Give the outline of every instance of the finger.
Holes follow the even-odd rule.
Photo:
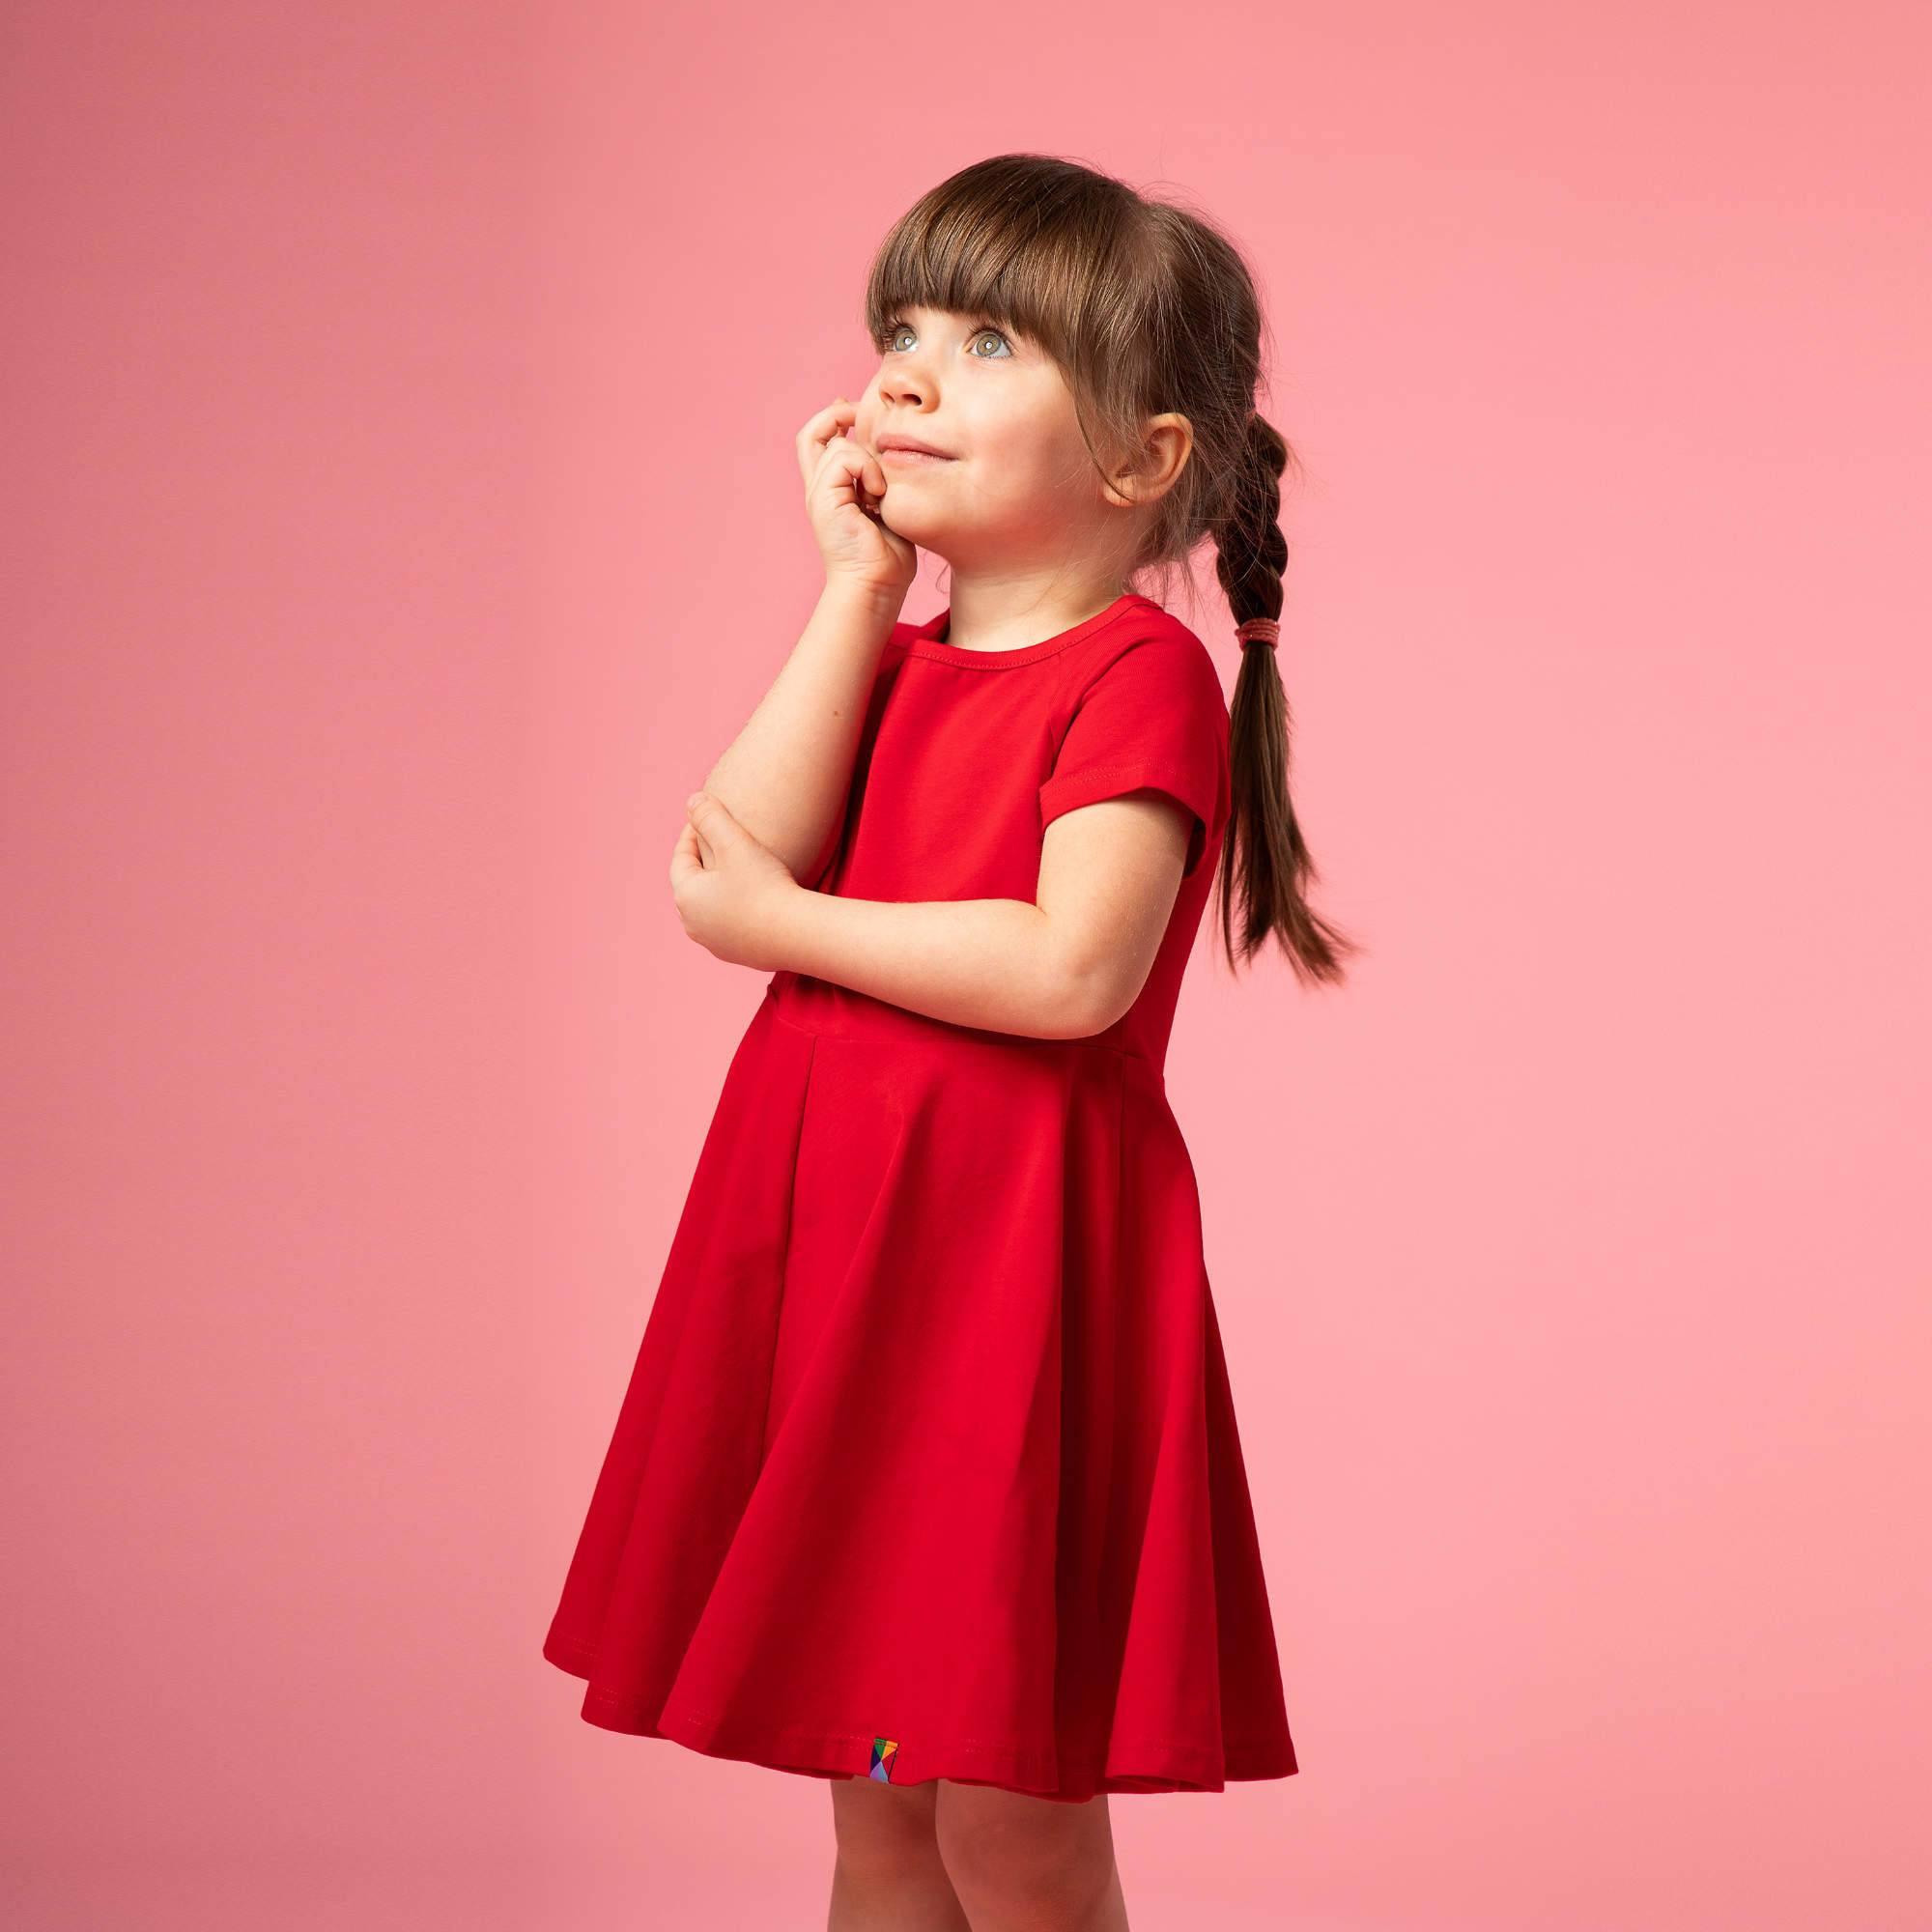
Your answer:
[[[704,866],[708,868],[715,864],[715,854],[714,849],[701,831],[694,824],[688,822],[684,832],[693,842]]]
[[[808,417],[797,433],[795,440],[800,445],[820,442],[843,421],[850,420],[856,410],[849,398],[839,396]]]
[[[840,430],[828,438],[820,446],[814,466],[814,471],[822,472],[834,467],[841,467],[850,469],[861,466],[872,455],[865,446]]]
[[[808,495],[823,490],[837,501],[856,501],[859,481],[867,476],[868,468],[878,480],[874,495],[883,497],[885,485],[884,473],[868,450],[841,435],[828,440],[809,486]]]
[[[834,435],[856,419],[856,406],[844,397],[839,397],[811,416],[796,435],[795,443],[804,482],[810,484],[826,444]]]
[[[856,407],[850,398],[839,394],[808,418],[799,433],[799,440],[810,439],[822,440],[838,422],[851,420],[856,412]]]
[[[702,870],[695,828],[688,824],[681,828],[672,852],[669,870],[670,883],[674,889],[694,872]]]

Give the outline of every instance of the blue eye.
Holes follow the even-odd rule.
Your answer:
[[[881,347],[889,351],[897,347],[901,333],[917,333],[910,324],[898,319],[893,319],[886,324],[881,336]],[[1003,331],[990,325],[981,325],[969,339],[969,343],[990,334],[1003,344],[1007,353],[1003,355],[976,355],[974,359],[1007,359],[1012,355],[1012,345]]]

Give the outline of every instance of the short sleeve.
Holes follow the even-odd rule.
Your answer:
[[[1185,636],[1141,639],[1108,663],[1080,696],[1058,747],[1051,773],[1038,788],[1041,828],[1070,810],[1144,788],[1159,789],[1194,815],[1183,872],[1193,872],[1209,838],[1226,819],[1228,794],[1229,715],[1213,662],[1197,638]]]

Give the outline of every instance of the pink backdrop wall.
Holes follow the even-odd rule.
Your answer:
[[[1276,958],[1236,983],[1204,946],[1179,1012],[1169,1085],[1197,1164],[1303,1774],[1206,1798],[1113,1803],[1135,1926],[1901,1928],[1924,1923],[1926,1300],[1926,223],[1922,19],[1905,8],[1389,9],[1319,15],[1073,6],[1022,14],[504,6],[52,6],[13,7],[0,62],[6,253],[5,681],[8,1919],[20,1927],[821,1924],[831,1834],[824,1786],[592,1729],[538,1645],[728,1054],[762,984],[683,942],[664,881],[681,807],[796,638],[816,586],[790,440],[810,411],[866,379],[857,302],[870,246],[918,191],[980,155],[1044,148],[1198,196],[1249,248],[1273,307],[1276,418],[1303,455],[1281,662],[1296,716],[1296,792],[1334,916],[1371,947],[1344,994],[1304,996]],[[1192,616],[1233,678],[1225,608],[1206,593]]]

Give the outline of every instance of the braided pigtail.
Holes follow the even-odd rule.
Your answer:
[[[1279,668],[1276,650],[1288,547],[1280,526],[1280,478],[1293,458],[1285,438],[1257,412],[1249,412],[1244,455],[1230,477],[1223,514],[1216,527],[1217,574],[1242,640],[1242,662],[1230,706],[1232,816],[1220,858],[1222,942],[1232,965],[1250,956],[1274,930],[1303,982],[1342,980],[1342,959],[1360,948],[1308,905],[1306,888],[1319,877],[1293,810],[1289,787],[1292,716]],[[1240,938],[1235,933],[1235,897],[1239,896]]]

